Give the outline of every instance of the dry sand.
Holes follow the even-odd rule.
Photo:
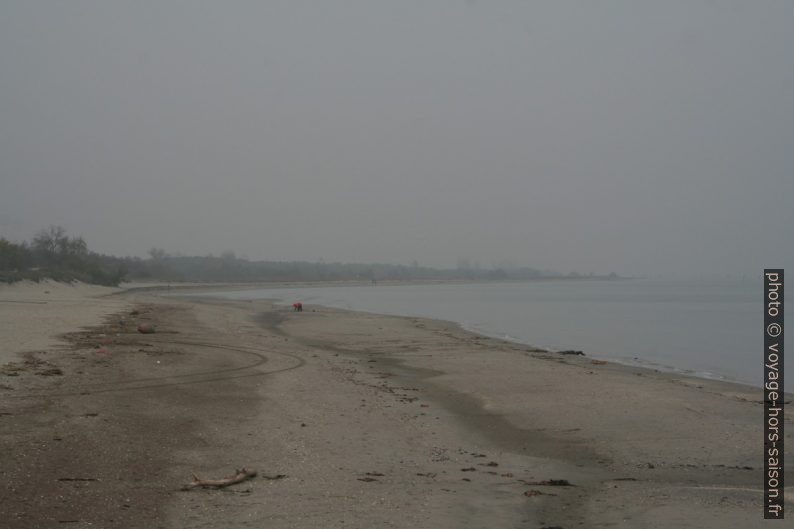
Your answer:
[[[13,360],[15,354],[25,351],[46,350],[55,346],[58,342],[57,336],[87,325],[95,325],[101,322],[104,315],[110,312],[123,309],[126,303],[119,298],[107,298],[111,294],[122,289],[83,284],[78,282],[71,284],[45,280],[39,283],[24,281],[12,284],[0,284],[0,365]]]
[[[102,325],[70,335],[58,346],[47,345],[47,354],[23,355],[0,373],[3,489],[0,516],[11,527],[162,527],[166,528],[269,527],[321,528],[330,527],[491,528],[513,527],[748,528],[764,526],[761,508],[761,393],[758,389],[557,355],[471,334],[447,322],[356,313],[308,306],[299,314],[266,303],[166,298],[135,292],[95,300],[73,297],[69,309],[83,317],[75,326],[89,324],[98,311],[110,314]],[[204,478],[221,478],[244,466],[259,471],[258,478],[221,490],[178,491],[195,473]],[[30,344],[16,333],[30,325],[27,312],[15,312],[11,326],[3,324],[3,342]],[[142,321],[157,324],[157,334],[140,336],[134,329]],[[573,486],[537,485],[544,480],[568,480]]]

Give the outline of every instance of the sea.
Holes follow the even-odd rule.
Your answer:
[[[414,284],[381,284],[254,289],[206,294],[231,299],[270,299],[289,305],[300,300],[308,309],[312,304],[381,314],[428,317],[456,322],[466,329],[485,335],[553,350],[581,350],[589,357],[708,378],[720,379],[761,386],[763,373],[763,284],[761,279],[697,281],[672,281],[637,279],[615,280],[561,280],[513,282]],[[791,392],[794,373],[789,362],[786,372],[786,390]]]

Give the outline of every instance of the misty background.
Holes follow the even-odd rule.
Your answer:
[[[255,259],[398,263],[450,268],[463,260],[483,266],[533,266],[541,269],[648,276],[759,275],[764,267],[794,265],[794,3],[785,1],[532,2],[473,1],[202,2],[4,1],[0,6],[0,237],[26,240],[48,224],[61,224],[99,253],[144,257],[152,246],[191,256],[230,251]]]

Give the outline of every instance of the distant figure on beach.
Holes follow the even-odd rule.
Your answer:
[[[302,312],[303,310],[302,303],[300,302],[297,302],[293,303],[293,310],[297,312]]]

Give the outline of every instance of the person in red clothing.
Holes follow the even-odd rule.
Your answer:
[[[297,302],[293,303],[293,310],[299,312],[300,312],[303,310],[302,303],[300,302]]]

